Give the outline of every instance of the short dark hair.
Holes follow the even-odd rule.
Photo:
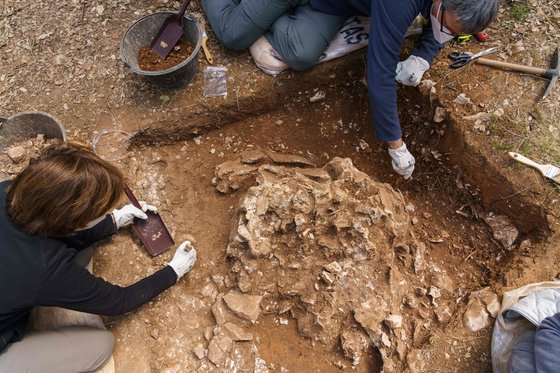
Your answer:
[[[31,161],[29,166],[14,178],[8,187],[6,203],[8,214],[13,223],[21,226],[27,233],[47,237],[64,237],[106,213],[117,203],[122,196],[125,181],[122,173],[117,167],[97,156],[88,145],[77,141],[69,141],[68,143],[52,145],[45,149],[36,160]]]
[[[457,17],[458,22],[461,27],[461,32],[465,34],[474,34],[482,31],[487,28],[489,24],[493,21],[497,14],[500,4],[500,0],[442,0],[443,6]]]

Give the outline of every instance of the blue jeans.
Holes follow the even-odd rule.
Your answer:
[[[300,0],[203,0],[202,5],[210,23],[217,37],[228,49],[243,50],[249,48],[260,36],[264,35],[272,46],[292,69],[300,71],[311,68],[316,62],[347,19],[347,16],[336,16],[316,11]]]

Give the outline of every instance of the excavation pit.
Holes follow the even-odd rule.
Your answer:
[[[326,89],[324,101],[309,103],[316,91],[305,92],[275,110],[196,135],[186,135],[171,143],[166,136],[137,135],[128,157],[115,161],[126,173],[138,197],[157,205],[177,243],[189,234],[195,238],[199,256],[196,267],[185,280],[134,313],[108,321],[118,340],[115,353],[117,367],[132,371],[251,371],[263,368],[331,372],[349,369],[360,372],[414,369],[424,365],[422,351],[452,324],[460,323],[470,292],[492,284],[500,274],[499,268],[509,262],[524,234],[517,235],[512,246],[505,248],[485,219],[491,212],[480,203],[484,193],[458,172],[458,167],[442,153],[449,144],[441,137],[448,124],[432,124],[430,110],[420,110],[420,97],[409,98],[401,115],[407,142],[419,161],[413,179],[406,182],[392,171],[386,148],[373,139],[365,87],[358,82],[343,89]],[[342,162],[377,188],[385,188],[400,205],[399,210],[407,226],[406,240],[388,234],[385,248],[374,246],[369,256],[327,255],[311,248],[302,249],[303,230],[298,230],[296,218],[271,234],[298,254],[284,263],[269,251],[260,257],[243,260],[232,249],[240,216],[240,205],[251,189],[259,185],[259,170],[282,169],[316,183],[333,162]],[[95,274],[122,285],[129,284],[156,270],[171,258],[173,250],[154,260],[128,232],[121,232],[97,251]],[[250,321],[231,308],[223,298],[240,296],[241,302],[252,301],[247,295],[257,296],[258,317]],[[489,349],[482,343],[470,368],[484,370],[490,365]],[[304,287],[306,295],[278,291],[278,284],[300,275],[301,279],[290,284]],[[224,186],[219,176],[229,177],[223,166],[241,166],[241,172]],[[324,267],[333,261],[346,273],[342,276]],[[313,176],[302,176],[298,170],[312,170]],[[332,298],[340,294],[338,301],[326,302],[330,292]],[[338,305],[325,313],[327,304]],[[296,235],[282,242],[282,235]],[[313,327],[319,324],[324,334]],[[394,219],[390,214],[380,220]],[[347,227],[350,235],[355,227]]]

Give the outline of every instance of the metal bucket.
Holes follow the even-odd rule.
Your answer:
[[[143,70],[139,67],[137,57],[140,47],[149,45],[163,24],[166,18],[175,13],[169,12],[160,12],[145,16],[134,23],[126,32],[121,40],[120,51],[120,55],[122,63],[133,72],[145,77],[158,85],[168,88],[177,88],[189,83],[193,80],[197,72],[198,56],[202,41],[201,32],[199,25],[192,15],[184,15],[183,38],[191,42],[194,47],[192,54],[186,59],[174,67],[160,71],[149,71]]]
[[[4,148],[9,147],[14,144],[35,137],[40,134],[44,134],[46,139],[59,139],[65,142],[67,141],[66,132],[62,124],[54,117],[49,114],[42,112],[24,112],[12,116],[8,118],[0,118],[0,152],[4,152]]]

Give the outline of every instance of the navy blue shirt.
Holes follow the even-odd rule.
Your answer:
[[[397,110],[397,97],[395,76],[396,67],[406,31],[418,14],[422,14],[425,18],[429,19],[432,0],[310,0],[309,4],[313,9],[334,15],[353,16],[359,15],[371,17],[368,56],[367,76],[370,105],[378,139],[384,141],[395,141],[402,137],[402,133]],[[420,42],[411,54],[422,58],[431,63],[443,45],[435,40],[432,33],[431,24],[424,26]]]
[[[555,373],[560,371],[560,313],[558,313],[553,316],[544,319],[538,328],[535,337],[535,367],[537,372],[542,373]]]
[[[6,211],[6,190],[10,181],[0,182],[0,353],[8,343],[21,339],[28,322],[30,310],[36,306],[56,306],[89,313],[109,315],[123,314],[140,306],[177,282],[177,275],[171,267],[167,266],[134,284],[126,287],[117,286],[94,276],[73,260],[77,252],[87,247],[93,243],[116,232],[116,227],[111,216],[107,215],[105,219],[95,226],[64,239],[52,239],[30,235],[11,222]]]

